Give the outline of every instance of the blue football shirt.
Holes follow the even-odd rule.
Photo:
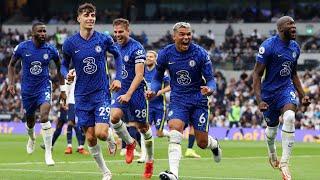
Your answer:
[[[213,72],[212,63],[208,54],[207,51],[198,45],[191,43],[189,49],[185,52],[180,52],[176,50],[175,44],[171,44],[167,46],[163,49],[159,51],[156,68],[157,70],[151,85],[151,90],[157,92],[160,88],[160,83],[163,78],[165,70],[168,69],[170,78],[170,83],[171,91],[170,98],[176,98],[180,99],[185,102],[195,102],[204,98],[200,91],[201,90],[200,86],[206,86],[206,82],[214,82],[214,77]],[[214,87],[215,89],[215,82]]]
[[[83,39],[80,35],[80,32],[70,37],[64,42],[63,49],[64,55],[68,57],[63,60],[64,77],[68,72],[64,69],[69,69],[69,60],[71,59],[77,75],[75,89],[75,97],[80,96],[85,96],[101,90],[109,92],[109,79],[108,75],[106,71],[106,51],[110,51],[113,55],[117,54],[120,55],[116,46],[111,36],[107,35],[94,31],[92,37],[88,40]],[[121,61],[120,59],[117,61]]]
[[[147,83],[148,90],[149,89],[151,89],[151,83],[154,76],[156,72],[156,68],[152,68],[150,71],[146,66],[144,77]],[[160,96],[153,98],[155,99],[150,100],[149,107],[154,108],[158,108],[156,107],[163,108],[164,104],[164,95],[160,95]],[[165,75],[162,82],[162,88],[169,84],[170,84],[170,77],[166,75]]]
[[[144,49],[142,45],[137,41],[131,38],[129,38],[128,42],[123,46],[117,43],[117,46],[120,51],[123,60],[122,63],[122,76],[121,87],[124,91],[128,90],[135,76],[135,64],[140,63],[144,63],[146,58],[146,54]],[[137,89],[142,88],[144,88],[145,84],[143,80]]]
[[[297,61],[300,54],[300,50],[299,46],[296,41],[292,40],[287,44],[282,41],[278,35],[271,37],[264,41],[261,45],[258,53],[256,57],[256,61],[265,65],[266,66],[265,75],[262,84],[261,95],[262,93],[262,98],[267,98],[272,96],[283,89],[288,87],[293,86],[292,77],[292,71],[296,71]]]
[[[45,42],[41,47],[37,48],[31,39],[26,41],[22,42],[14,48],[13,56],[17,59],[21,59],[22,65],[21,84],[21,88],[22,94],[26,94],[31,96],[47,90],[47,87],[51,85],[49,73],[49,64],[50,60],[59,61],[59,54],[57,49],[52,45]]]

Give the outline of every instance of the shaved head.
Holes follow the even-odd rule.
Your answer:
[[[276,23],[278,32],[281,39],[287,42],[291,40],[295,40],[296,36],[296,26],[294,21],[292,17],[288,16],[282,16],[282,17],[278,19]]]
[[[288,16],[282,16],[282,17],[278,19],[276,23],[277,24],[277,28],[279,31],[279,28],[283,28],[282,27],[285,23],[290,21],[294,21],[292,17]]]

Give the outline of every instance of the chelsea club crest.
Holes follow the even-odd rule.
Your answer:
[[[101,46],[97,45],[95,48],[95,50],[98,54],[99,53],[101,52]]]
[[[47,60],[49,57],[49,56],[46,52],[43,56],[43,59]]]
[[[124,57],[124,61],[127,62],[129,61],[129,56],[125,55]]]
[[[295,59],[297,56],[296,52],[293,52],[292,55],[293,58]]]
[[[190,67],[194,67],[196,63],[194,60],[190,60],[189,63],[189,65]]]

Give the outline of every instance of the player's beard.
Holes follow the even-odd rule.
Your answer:
[[[286,39],[291,40],[295,40],[295,35],[291,34],[291,30],[289,28],[288,30],[284,32],[284,35]]]

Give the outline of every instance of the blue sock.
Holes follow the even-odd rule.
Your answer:
[[[127,127],[129,133],[131,137],[135,139],[136,141],[137,139],[137,133],[139,133],[137,130],[137,128],[132,126],[128,126],[130,127]]]
[[[73,127],[76,133],[76,135],[78,142],[79,146],[82,145],[84,145],[85,140],[85,136],[81,128],[82,127],[76,126]]]
[[[192,149],[195,141],[195,135],[190,135],[189,133],[188,144],[188,148],[191,149]]]
[[[70,125],[68,125],[67,128],[67,142],[68,144],[72,144],[72,128],[74,128]]]
[[[139,131],[137,131],[136,137],[138,138],[136,139],[140,147],[141,147],[141,135]]]
[[[122,149],[126,148],[126,144],[122,139]]]
[[[52,140],[52,146],[53,146],[60,135],[62,131],[62,127],[60,128],[56,128],[56,130],[54,132]]]

